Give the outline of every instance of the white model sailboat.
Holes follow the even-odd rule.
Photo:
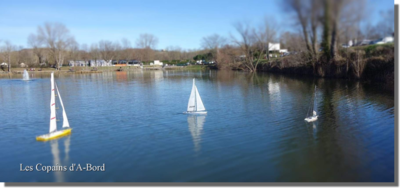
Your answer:
[[[51,112],[50,117],[50,126],[49,133],[44,135],[38,136],[36,138],[37,141],[46,141],[64,136],[70,134],[72,129],[70,128],[68,120],[60,94],[57,86],[54,81],[54,75],[55,74],[51,73],[51,95],[50,108]],[[57,131],[56,109],[55,104],[55,89],[57,90],[57,94],[63,111],[63,129]]]
[[[317,88],[315,85],[315,90],[313,99],[309,109],[307,113],[307,115],[305,119],[305,121],[310,122],[316,121],[318,118],[317,111],[316,96],[316,92]]]
[[[197,114],[206,114],[207,112],[202,101],[199,93],[195,84],[195,79],[193,79],[193,84],[189,100],[187,110],[188,111],[184,113]]]

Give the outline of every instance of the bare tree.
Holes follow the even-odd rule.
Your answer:
[[[99,43],[99,50],[103,59],[107,61],[112,61],[114,59],[115,55],[116,47],[113,43],[113,42],[106,40],[101,40]]]
[[[264,25],[260,27],[260,34],[254,36],[260,36],[259,40],[266,45],[267,49],[266,50],[267,59],[270,60],[269,53],[272,49],[272,45],[269,44],[277,41],[278,29],[278,25],[274,19],[269,17],[266,17],[264,21]]]
[[[35,65],[36,63],[36,59],[35,61],[36,56],[34,54],[32,50],[26,49],[22,49],[19,53],[19,58],[20,62],[25,64],[26,65],[30,67]]]
[[[358,24],[362,18],[364,14],[365,1],[363,0],[356,1],[350,0],[324,0],[324,15],[322,21],[324,26],[323,31],[323,37],[322,41],[324,50],[324,54],[328,61],[331,59],[335,60],[337,56],[338,46],[338,40],[340,33],[340,28],[345,28],[346,23],[354,25]]]
[[[367,13],[367,4],[365,0],[360,0],[356,1],[345,1],[342,8],[341,13],[339,17],[338,36],[338,42],[347,43],[351,40],[355,42],[356,41],[362,38],[360,30],[361,24],[361,22],[367,19],[369,15]],[[368,22],[367,25],[371,25]]]
[[[341,14],[344,2],[344,0],[336,0],[333,2],[332,0],[325,0],[328,1],[332,1],[327,5],[333,10],[329,10],[330,15],[331,19],[331,25],[332,23],[331,30],[330,55],[331,58],[336,59],[337,46],[337,42],[338,32],[339,22],[340,14]]]
[[[15,50],[14,51],[15,56],[14,54],[15,59],[14,57],[15,63],[17,65],[19,65],[24,62],[20,61],[22,60],[22,54],[23,56],[22,49],[23,51],[23,46],[16,46]]]
[[[101,54],[99,50],[98,44],[94,43],[95,44],[92,44],[90,48],[90,53],[89,51],[91,59],[95,60],[93,61],[95,62],[91,62],[92,65],[97,66],[97,60],[101,59]]]
[[[252,27],[247,23],[243,23],[237,22],[234,26],[237,32],[239,33],[240,37],[239,39],[232,37],[234,43],[238,45],[242,52],[244,56],[244,60],[243,65],[245,68],[251,72],[257,71],[257,67],[259,63],[262,58],[269,50],[269,43],[275,41],[277,33],[274,26],[275,22],[271,19],[265,21],[263,25],[256,29]]]
[[[9,62],[7,62],[8,68],[8,72],[11,72],[11,64],[12,52],[16,50],[16,46],[14,46],[11,42],[6,40],[7,41],[4,41],[2,46],[0,46],[0,52],[2,53],[4,61],[5,60]]]
[[[123,55],[122,51],[122,47],[120,43],[118,42],[120,41],[115,41],[113,45],[114,45],[114,51],[113,53],[115,58],[114,59],[118,61],[122,59],[122,55]]]
[[[50,52],[54,59],[58,69],[61,67],[63,63],[65,58],[66,52],[69,46],[75,41],[74,38],[70,35],[69,31],[66,27],[66,26],[60,23],[46,23],[42,26],[38,26],[38,36],[41,40],[45,41],[46,46],[50,49]]]
[[[302,37],[301,33],[284,32],[284,33],[280,35],[280,38],[281,48],[285,48],[289,50],[290,51],[301,52],[305,52],[307,51],[305,42]]]
[[[253,62],[254,49],[253,47],[255,43],[255,38],[252,31],[254,29],[247,23],[236,22],[234,26],[237,32],[239,33],[240,37],[239,39],[234,38],[236,37],[231,36],[234,43],[240,48],[242,53],[244,53],[240,56],[244,56],[244,61],[243,65],[250,71],[254,71],[255,68]]]
[[[169,61],[176,60],[182,60],[181,51],[182,51],[181,47],[177,46],[170,46],[166,48],[168,56],[169,60],[168,58]]]
[[[79,56],[81,59],[85,61],[85,65],[87,61],[90,60],[90,56],[91,57],[89,52],[90,50],[87,44],[82,44],[79,51]]]
[[[322,5],[320,0],[287,0],[282,2],[284,9],[290,12],[293,12],[296,18],[298,24],[301,28],[301,30],[303,37],[308,53],[311,58],[316,58],[317,54],[318,29],[320,24],[319,19],[321,16],[321,5]]]
[[[216,60],[218,59],[219,49],[221,47],[226,44],[226,39],[223,37],[217,34],[214,34],[203,38],[201,43],[202,43],[203,48],[207,49],[211,49],[213,53],[212,52],[215,61]]]
[[[394,11],[395,10],[391,9],[385,12],[380,12],[381,16],[381,20],[378,22],[376,30],[377,30],[379,34],[382,38],[386,36],[391,35],[394,33],[394,22],[395,24],[394,17]]]
[[[151,34],[147,34],[141,34],[137,40],[136,41],[136,46],[141,50],[138,50],[140,59],[142,61],[149,61],[153,59],[154,57],[154,50],[152,49],[155,49],[158,43],[158,38],[155,36]]]
[[[122,50],[121,55],[123,59],[127,59],[128,60],[133,58],[133,54],[131,52],[131,44],[129,40],[125,38],[122,38],[121,41],[121,46]]]
[[[44,42],[42,38],[34,34],[30,34],[28,38],[28,46],[32,48],[34,54],[37,58],[37,64],[40,65],[43,61],[43,46]]]
[[[144,49],[148,48],[149,49],[155,49],[157,46],[158,42],[158,38],[155,36],[154,35],[145,33],[146,34],[141,34],[137,40],[136,39],[136,43],[137,47]]]
[[[68,49],[69,55],[69,60],[74,60],[74,61],[79,59],[80,57],[80,52],[79,54],[80,49],[79,48],[79,44],[75,41],[73,41],[70,45]]]

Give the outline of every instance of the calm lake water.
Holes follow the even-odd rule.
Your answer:
[[[304,78],[296,78],[265,73],[252,74],[239,72],[207,71],[133,71],[129,72],[108,72],[97,74],[73,74],[55,75],[72,129],[70,136],[47,142],[36,142],[35,137],[49,131],[50,76],[35,76],[27,83],[20,78],[0,79],[0,182],[207,182],[344,182],[394,182],[394,92],[381,89],[378,85],[365,85],[357,82]],[[34,166],[38,163],[45,165],[64,165],[79,164],[106,165],[106,172],[20,172],[20,163],[26,166]],[[183,114],[186,109],[194,77],[207,112],[207,116],[195,116]],[[306,123],[304,119],[316,84],[318,88],[317,99],[319,118],[315,123]],[[62,123],[61,110],[58,110],[58,128]]]

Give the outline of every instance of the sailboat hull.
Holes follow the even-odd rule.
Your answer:
[[[316,121],[318,118],[318,116],[313,116],[305,118],[305,121],[310,122]]]
[[[207,111],[185,111],[187,112],[183,112],[186,114],[207,114]]]
[[[59,138],[71,134],[71,130],[73,129],[69,128],[67,129],[61,130],[51,133],[39,136],[36,137],[36,140],[39,141],[47,141]]]

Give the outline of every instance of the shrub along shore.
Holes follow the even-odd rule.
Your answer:
[[[338,58],[333,61],[325,62],[321,60],[310,62],[305,61],[306,57],[302,57],[302,54],[296,55],[290,55],[270,61],[264,61],[259,64],[257,70],[263,72],[271,72],[296,75],[329,78],[352,79],[374,82],[383,82],[394,86],[394,44],[387,44],[385,45],[373,45],[349,48],[344,48],[340,50],[340,58]]]

